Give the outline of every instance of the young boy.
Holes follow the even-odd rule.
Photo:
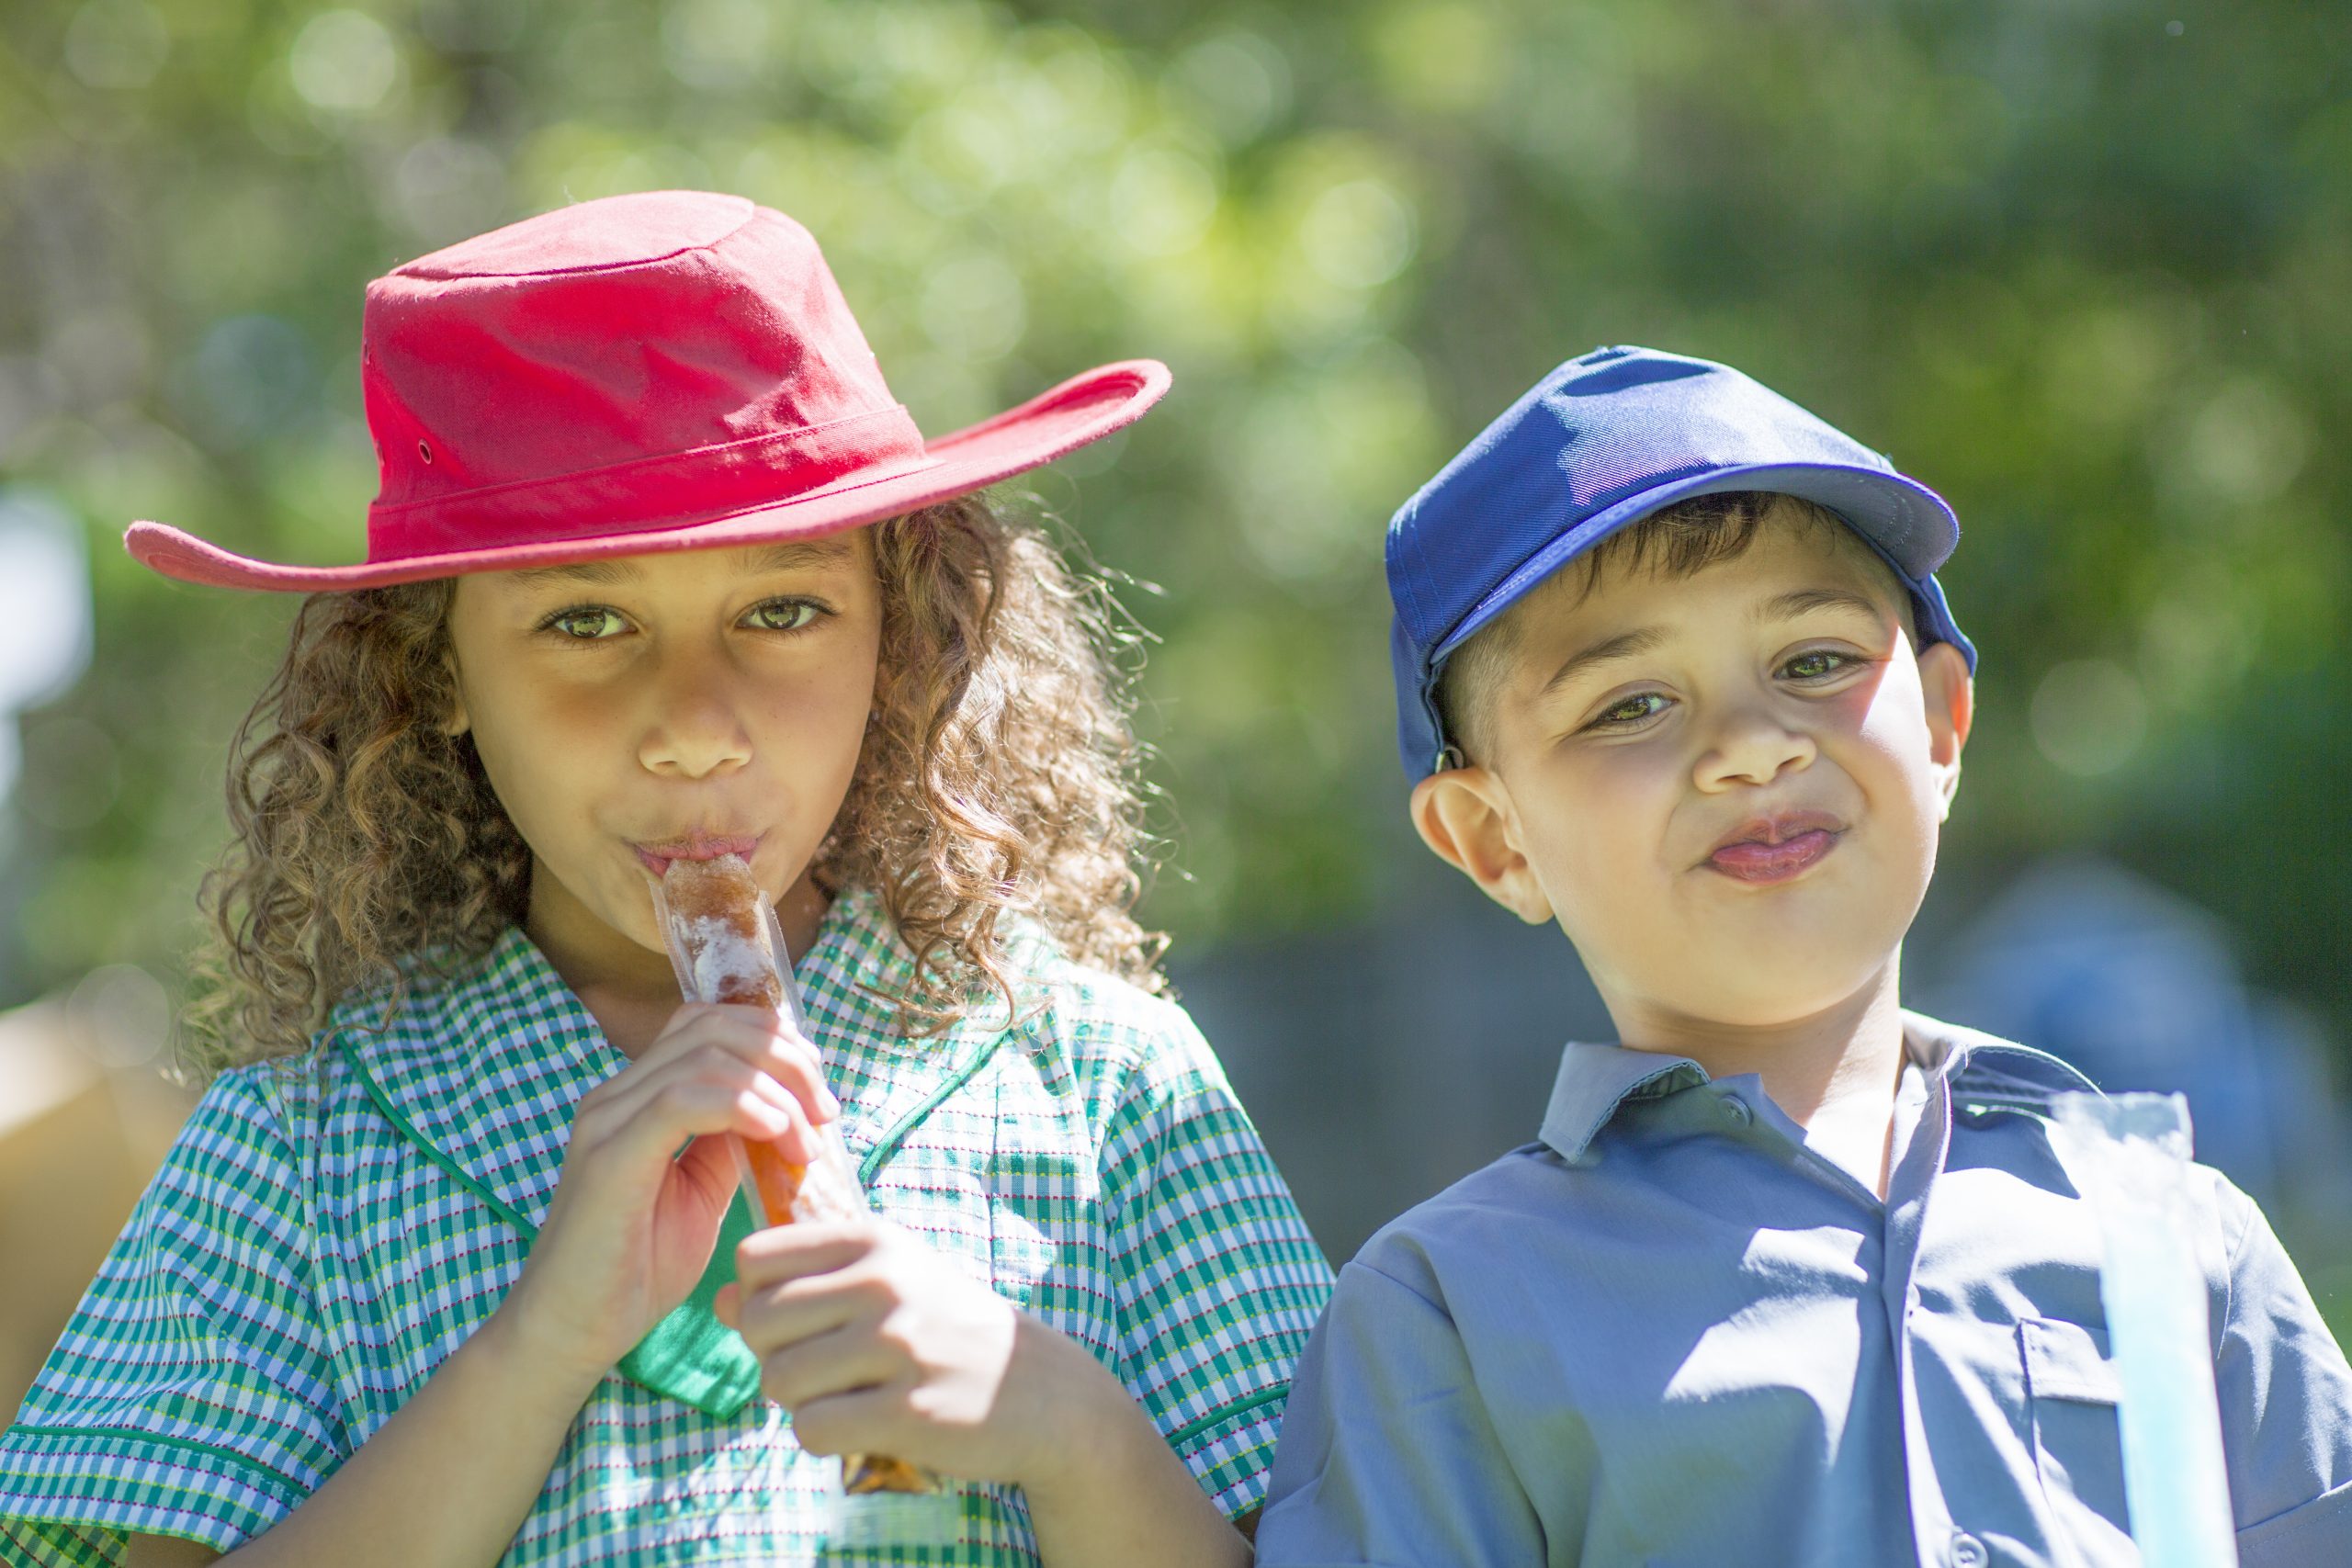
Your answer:
[[[2088,1081],[2055,1058],[1900,1009],[1900,943],[1926,890],[1971,723],[1973,656],[1933,578],[1959,535],[1945,504],[1877,455],[1728,367],[1646,350],[1609,348],[1562,366],[1509,410],[1396,514],[1387,542],[1401,736],[1415,824],[1430,848],[1524,921],[1558,920],[1603,997],[1621,1043],[1567,1045],[1539,1137],[1387,1225],[1348,1267],[1296,1371],[1258,1543],[1261,1564],[2132,1564],[2093,1219],[2053,1151],[2038,1108]],[[2246,1565],[2352,1563],[2352,1372],[2257,1208],[2218,1173],[2199,1169],[2192,1245],[2204,1269],[2239,1550]]]

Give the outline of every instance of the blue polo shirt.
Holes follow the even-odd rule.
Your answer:
[[[1906,1068],[1887,1198],[1816,1153],[1749,1074],[1713,1080],[1692,1060],[1592,1043],[1567,1046],[1538,1142],[1514,1151],[1390,1224],[1348,1266],[1295,1372],[1257,1544],[1263,1568],[1317,1564],[1805,1565],[2098,1568],[2140,1562],[2126,1524],[2114,1371],[2107,1357],[2097,1222],[2053,1154],[2041,1108],[2088,1080],[2050,1055],[1905,1012]],[[2210,1287],[2211,1345],[2245,1568],[2352,1563],[2352,1371],[2258,1208],[2218,1173],[2198,1167],[2192,1245]]]

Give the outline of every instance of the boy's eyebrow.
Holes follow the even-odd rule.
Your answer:
[[[854,547],[845,536],[836,536],[745,548],[736,553],[737,569],[746,573],[760,573],[834,564],[853,552]],[[575,581],[606,586],[635,581],[642,576],[642,570],[626,557],[516,570],[506,574],[517,587],[531,588],[557,581]]]
[[[1540,694],[1547,697],[1565,687],[1578,674],[1594,666],[1638,655],[1655,649],[1668,637],[1668,627],[1649,626],[1619,634],[1577,652],[1563,662],[1544,684]],[[1883,615],[1882,608],[1859,592],[1839,588],[1808,588],[1781,594],[1757,606],[1749,617],[1754,626],[1792,618],[1815,610],[1837,608],[1855,610],[1875,620]]]
[[[1757,607],[1751,617],[1752,624],[1760,625],[1775,620],[1792,618],[1817,609],[1843,608],[1854,610],[1877,621],[1883,613],[1883,608],[1854,590],[1835,588],[1811,588],[1782,594]]]
[[[1561,664],[1545,683],[1540,694],[1547,696],[1565,687],[1576,676],[1589,667],[1631,657],[1652,649],[1668,637],[1665,627],[1652,626],[1623,633],[1590,646],[1572,655]]]

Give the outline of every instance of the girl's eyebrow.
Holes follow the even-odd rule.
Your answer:
[[[831,565],[848,557],[854,549],[845,536],[749,547],[737,552],[734,565],[746,575]],[[637,581],[643,576],[642,569],[626,557],[541,568],[515,570],[506,575],[514,586],[528,589],[560,581],[610,585]]]

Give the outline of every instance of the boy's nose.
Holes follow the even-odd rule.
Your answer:
[[[1726,716],[1714,736],[1714,744],[1699,758],[1694,770],[1694,782],[1700,789],[1714,793],[1741,784],[1770,784],[1784,772],[1807,768],[1818,752],[1811,736],[1792,729],[1760,706]]]

